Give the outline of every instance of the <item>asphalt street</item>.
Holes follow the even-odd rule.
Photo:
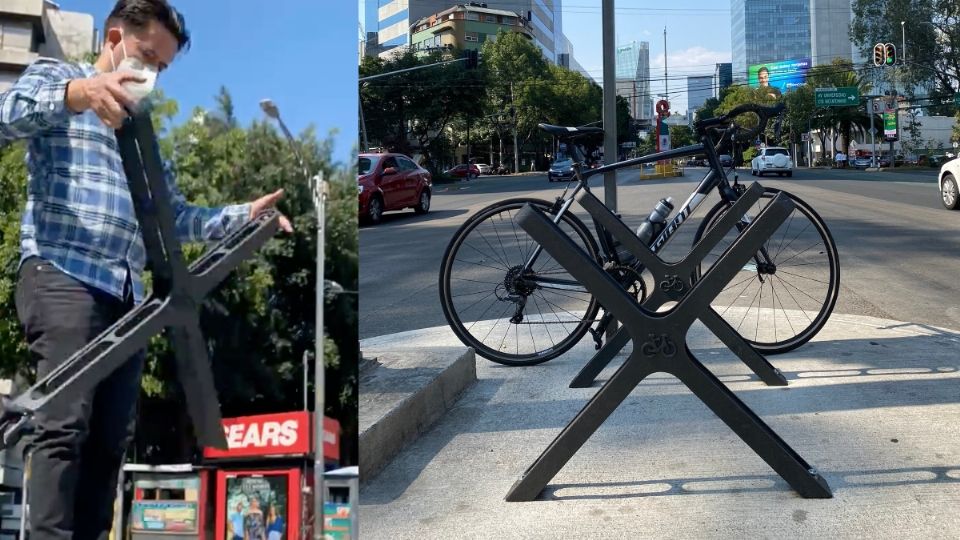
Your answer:
[[[841,291],[834,313],[870,316],[960,329],[960,283],[957,257],[960,252],[960,212],[943,209],[936,186],[936,171],[878,172],[797,169],[792,178],[762,178],[762,185],[788,190],[814,207],[828,224],[840,253]],[[412,210],[387,214],[382,224],[360,228],[360,339],[447,324],[439,304],[438,277],[443,251],[458,227],[475,211],[504,198],[531,197],[553,200],[567,184],[550,183],[542,176],[483,177],[475,181],[436,186],[430,213],[419,217]],[[666,180],[640,180],[638,170],[620,171],[617,178],[619,211],[628,224],[638,224],[660,197],[669,196],[680,202],[690,194],[706,169],[687,169],[684,177]],[[719,196],[713,194],[678,232],[663,256],[679,255],[689,248],[696,226]],[[602,178],[592,183],[598,195],[602,194]],[[748,171],[739,177],[745,184],[753,180]]]

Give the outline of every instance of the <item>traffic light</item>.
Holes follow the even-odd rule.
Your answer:
[[[478,66],[478,51],[474,49],[469,49],[464,51],[464,57],[466,60],[466,69],[476,69]]]
[[[895,45],[891,43],[887,43],[884,47],[885,47],[885,63],[888,67],[896,64],[896,50]]]
[[[885,46],[879,43],[874,46],[873,51],[873,62],[875,66],[880,66],[884,65],[885,59]]]

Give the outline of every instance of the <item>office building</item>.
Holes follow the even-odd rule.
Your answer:
[[[688,116],[692,117],[694,112],[702,106],[710,98],[714,96],[714,78],[711,74],[704,76],[687,76],[687,106]]]
[[[99,48],[95,38],[94,21],[92,15],[61,10],[57,4],[43,0],[1,0],[0,5],[0,91],[6,90],[28,66],[41,56],[63,59],[78,59]]]
[[[831,63],[835,58],[841,58],[858,63],[864,61],[861,53],[852,43],[849,36],[849,30],[852,19],[852,2],[848,0],[731,0],[733,78],[738,81],[746,81],[748,65],[809,58],[812,66]]]
[[[438,50],[452,50],[479,49],[485,41],[496,38],[499,31],[517,32],[532,40],[533,36],[529,23],[515,12],[467,5],[458,5],[420,19],[413,24],[410,47],[415,51],[427,53]]]
[[[733,81],[732,70],[732,63],[717,63],[715,66],[714,77],[714,94],[712,96],[719,99],[720,91],[732,85]]]
[[[617,94],[625,98],[629,104],[631,117],[636,120],[649,122],[652,117],[653,101],[650,93],[649,42],[632,42],[616,47],[616,86]]]
[[[735,81],[745,81],[747,77],[747,70],[750,65],[796,59],[810,58],[811,54],[810,0],[731,0],[731,23],[733,77]]]
[[[557,63],[557,53],[568,53],[563,50],[565,39],[562,33],[561,0],[501,0],[488,4],[480,2],[459,3],[448,0],[366,0],[363,16],[366,32],[378,32],[378,43],[381,48],[380,56],[389,56],[412,45],[412,27],[416,21],[456,6],[486,8],[514,12],[525,20],[535,43],[550,62]]]
[[[811,57],[812,65],[830,64],[835,58],[858,61],[861,56],[849,37],[849,31],[853,16],[850,0],[810,0],[812,41],[811,46]]]

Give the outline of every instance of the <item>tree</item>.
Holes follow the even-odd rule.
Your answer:
[[[960,4],[954,0],[856,0],[852,3],[854,16],[850,31],[852,41],[870,58],[873,45],[877,43],[893,43],[897,46],[899,58],[906,58],[906,62],[895,69],[883,69],[883,74],[890,83],[895,76],[909,96],[916,85],[926,85],[939,94],[952,94],[960,74],[960,25],[956,25],[960,17]],[[900,50],[905,36],[907,51]],[[901,21],[906,23],[901,30]]]
[[[678,148],[684,146],[695,144],[697,141],[695,134],[689,126],[685,125],[675,125],[669,127],[670,140],[671,148]]]
[[[452,64],[440,65],[414,71],[400,73],[362,83],[360,95],[366,129],[371,145],[407,154],[422,153],[425,164],[436,173],[447,156],[445,150],[450,146],[444,139],[448,137],[447,130],[457,120],[480,121],[486,90],[481,70],[467,70],[462,62]],[[428,66],[442,62],[446,58],[438,51],[418,57],[413,51],[408,52],[387,61],[377,58],[364,58],[359,70],[362,77],[392,72],[408,68]],[[416,149],[411,143],[411,137],[416,143]]]
[[[712,118],[716,116],[715,112],[717,108],[721,103],[719,99],[712,97],[707,99],[701,107],[695,111],[694,118],[696,122],[709,118]]]

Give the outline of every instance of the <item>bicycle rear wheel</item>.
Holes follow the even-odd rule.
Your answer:
[[[806,343],[823,327],[833,310],[839,291],[839,255],[831,234],[820,216],[807,203],[789,193],[796,208],[764,245],[766,256],[760,252],[744,266],[712,303],[712,307],[746,340],[759,351],[766,354],[778,354],[792,350]],[[731,205],[722,200],[705,217],[694,238],[694,244],[717,222]],[[714,263],[738,235],[734,229],[707,255],[700,269],[701,273]],[[748,212],[747,216],[754,216],[781,191],[766,187],[762,197]]]
[[[539,245],[515,222],[516,214],[528,203],[547,213],[553,205],[544,200],[523,198],[503,201],[480,210],[456,232],[443,257],[439,286],[444,315],[456,335],[479,355],[501,364],[517,366],[539,364],[561,355],[582,339],[594,322],[599,309],[598,302],[543,249],[530,271],[524,272],[523,267]],[[597,243],[581,220],[567,211],[557,225],[592,258],[599,261]]]

